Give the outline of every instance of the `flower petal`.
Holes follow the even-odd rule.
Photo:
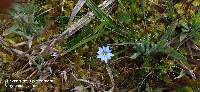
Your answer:
[[[107,60],[106,56],[104,61],[107,63],[108,62],[108,58]]]
[[[108,56],[113,56],[115,55],[111,53],[107,53]]]
[[[107,46],[106,49],[106,51],[109,50],[109,46]]]
[[[106,51],[106,47],[104,45],[103,47],[103,51]]]
[[[107,46],[106,49],[106,51],[109,50],[109,46]]]
[[[97,55],[97,58],[101,59],[103,56],[101,55]]]
[[[110,53],[111,53],[112,50],[108,50],[105,52]]]
[[[109,46],[106,47],[106,52],[110,53],[112,50],[109,49]]]
[[[104,56],[102,56],[101,59],[101,61],[105,61],[107,58]]]
[[[111,59],[111,56],[107,55],[106,56],[106,57],[108,60]]]
[[[107,59],[106,61],[105,59],[105,63],[108,63]]]
[[[100,46],[99,48],[99,52],[98,50],[97,54],[101,54],[103,51],[103,50]]]

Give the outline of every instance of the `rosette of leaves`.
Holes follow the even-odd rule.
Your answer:
[[[134,52],[135,52],[130,58],[134,59],[141,62],[142,64],[141,68],[140,66],[140,71],[137,72],[138,76],[142,77],[143,79],[136,81],[136,83],[139,83],[138,90],[144,90],[149,82],[150,81],[154,81],[158,79],[167,83],[171,83],[174,79],[180,78],[186,75],[187,73],[192,79],[196,79],[196,77],[192,70],[190,65],[187,60],[187,57],[181,52],[177,50],[173,47],[169,46],[169,44],[168,40],[164,39],[161,39],[157,42],[156,43],[151,40],[150,37],[151,36],[146,36],[145,38],[135,42],[134,46],[133,44]],[[182,68],[177,68],[180,66]],[[177,66],[176,68],[173,66]],[[143,82],[143,83],[141,82],[142,80]],[[162,87],[162,85],[159,86]]]
[[[11,34],[9,33],[15,34],[19,36],[23,37],[27,39],[30,39],[33,35],[35,33],[41,29],[43,27],[36,21],[35,20],[35,14],[37,9],[38,8],[33,5],[35,4],[31,4],[31,3],[29,4],[16,4],[14,8],[10,11],[11,16],[13,16],[13,21],[12,25],[9,29],[8,32],[5,32],[6,35]]]
[[[200,17],[200,13],[196,14],[191,20],[185,20],[183,19],[178,22],[176,27],[175,27],[174,31],[171,31],[171,32],[168,36],[167,38],[162,38],[165,39],[169,40],[168,43],[170,47],[172,47],[180,52],[185,56],[187,57],[187,62],[189,62],[195,65],[200,65],[199,60],[196,60],[199,58],[200,52],[199,43],[200,31],[199,33],[200,27],[199,25],[200,21],[199,23]]]

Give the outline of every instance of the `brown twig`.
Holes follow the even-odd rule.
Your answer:
[[[33,76],[38,72],[37,68],[30,76],[25,79],[29,79]]]

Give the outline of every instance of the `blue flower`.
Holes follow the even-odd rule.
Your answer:
[[[101,59],[101,61],[105,61],[107,64],[108,60],[110,60],[112,56],[115,56],[110,52],[113,51],[109,49],[109,46],[105,47],[103,45],[103,48],[99,47],[99,52],[98,50],[97,55],[98,53],[97,58]]]

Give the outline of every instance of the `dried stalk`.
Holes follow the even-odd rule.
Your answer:
[[[77,78],[72,72],[72,76],[76,79],[74,80],[79,81],[87,83],[94,87],[97,87],[95,85],[97,84],[93,82],[88,80],[81,79]]]
[[[107,92],[113,92],[115,86],[114,79],[113,77],[111,67],[110,69],[109,65],[106,65],[106,69],[108,73],[113,87]]]
[[[45,52],[47,52],[50,48],[51,47],[57,43],[61,40],[64,40],[62,39],[67,38],[74,34],[79,30],[86,25],[94,18],[94,14],[92,12],[88,12],[87,14],[76,22],[71,25],[66,29],[68,30],[66,30],[61,34],[54,39],[53,40],[46,49]],[[103,10],[106,10],[104,11],[108,12],[110,8],[109,6],[113,4],[115,0],[105,0],[103,3],[98,6],[99,7]]]
[[[85,3],[87,1],[85,0],[79,0],[73,10],[71,14],[70,20],[69,21],[69,25],[72,21],[73,23],[74,18],[79,11]]]

